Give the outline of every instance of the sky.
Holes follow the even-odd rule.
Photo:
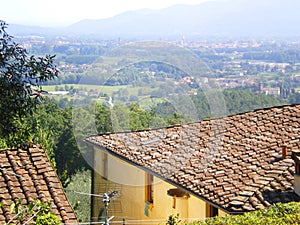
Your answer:
[[[159,9],[178,4],[186,4],[193,5],[213,0],[104,0],[30,0],[0,0],[0,19],[5,21],[9,24],[15,23],[25,25],[33,25],[53,27],[58,27],[70,25],[84,19],[99,19],[111,17],[126,11],[149,8],[147,9]]]

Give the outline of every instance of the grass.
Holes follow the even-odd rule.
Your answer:
[[[163,103],[165,101],[161,98],[152,98],[149,96],[145,96],[141,98],[138,103],[139,107],[146,110],[150,110],[151,108],[151,107],[155,106],[159,103]]]
[[[72,87],[78,90],[82,90],[102,92],[105,93],[110,96],[115,92],[119,91],[121,89],[127,89],[130,95],[137,95],[138,91],[141,87],[135,87],[123,85],[119,86],[106,86],[92,85],[74,84],[65,84],[61,85],[46,85],[41,88],[45,91],[55,91],[56,88],[60,89],[64,89],[66,87],[64,86]]]
[[[57,87],[60,88],[64,88],[65,86],[72,87],[76,89],[90,90],[94,90],[103,92],[108,94],[112,94],[114,92],[119,90],[123,88],[125,88],[128,86],[106,86],[92,85],[74,84],[63,84],[61,85],[46,85],[41,88],[46,91],[55,91],[56,86]]]

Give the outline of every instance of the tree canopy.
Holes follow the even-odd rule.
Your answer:
[[[30,130],[33,130],[35,126],[33,122],[30,127],[22,125],[24,121],[28,121],[31,117],[35,108],[42,100],[42,89],[40,85],[44,82],[54,79],[58,74],[58,70],[54,64],[54,56],[49,55],[42,57],[29,56],[26,50],[21,46],[13,41],[13,37],[6,32],[7,24],[3,21],[0,20],[0,100],[0,135],[4,138],[10,138],[11,145],[19,144],[27,140]]]

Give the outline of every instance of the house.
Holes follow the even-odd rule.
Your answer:
[[[179,213],[182,218],[203,218],[217,215],[236,214],[262,209],[278,202],[300,201],[300,105],[288,105],[256,110],[221,118],[201,121],[183,125],[176,125],[165,128],[131,132],[110,133],[92,136],[85,140],[94,147],[94,162],[93,193],[98,194],[109,191],[115,190],[119,192],[119,196],[111,202],[110,214],[125,220],[149,220],[163,222],[169,215]],[[92,198],[92,216],[95,221],[101,216],[102,204],[100,198]]]
[[[262,83],[259,83],[258,93],[261,93],[267,95],[273,95],[278,97],[279,95],[280,97],[281,92],[281,88],[279,87],[270,88],[272,87],[266,87],[264,88]]]
[[[33,145],[27,149],[16,148],[14,149],[0,149],[0,200],[3,206],[4,207],[0,207],[0,224],[8,223],[13,224],[17,223],[16,214],[10,212],[9,206],[21,199],[23,200],[22,204],[28,204],[36,199],[46,203],[50,201],[52,208],[52,212],[59,217],[62,223],[66,224],[77,224],[78,221],[76,216],[66,197],[66,195],[60,181],[45,152],[40,146]],[[26,223],[32,224],[33,220]]]

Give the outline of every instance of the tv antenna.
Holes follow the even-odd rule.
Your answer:
[[[106,193],[103,194],[102,199],[103,197],[102,202],[103,202],[105,206],[104,211],[105,209],[105,216],[104,223],[102,224],[106,225],[109,225],[110,221],[115,217],[113,216],[109,217],[108,212],[108,210],[111,199],[112,198],[118,194],[117,190],[112,192],[108,194]]]

